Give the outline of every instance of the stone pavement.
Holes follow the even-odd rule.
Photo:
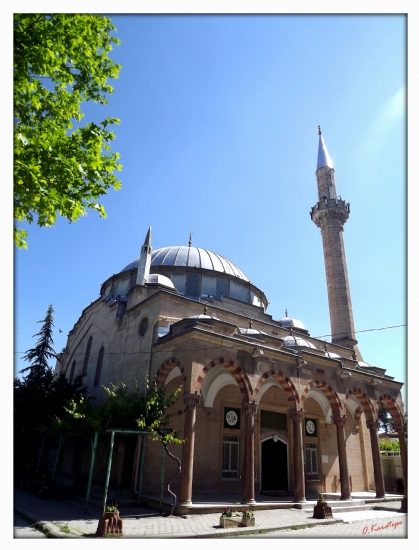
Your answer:
[[[219,526],[219,513],[189,515],[185,519],[181,517],[165,517],[148,508],[137,507],[121,509],[120,516],[124,523],[123,538],[206,538],[232,536],[245,533],[257,535],[293,529],[290,533],[297,532],[296,528],[304,530],[308,527],[310,537],[316,525],[326,529],[325,525],[334,526],[350,520],[351,514],[358,514],[354,519],[369,522],[375,518],[379,518],[376,523],[385,522],[390,518],[401,517],[405,526],[407,516],[396,511],[400,507],[399,503],[380,503],[391,505],[388,510],[343,513],[335,515],[333,519],[318,520],[311,517],[312,512],[294,509],[260,510],[256,512],[256,527],[224,529]],[[61,538],[95,538],[100,512],[96,511],[84,512],[84,506],[71,501],[57,500],[41,500],[36,496],[20,489],[14,489],[14,508],[16,514],[48,532],[50,537]],[[327,531],[326,537],[333,536]],[[360,519],[359,515],[364,514]]]

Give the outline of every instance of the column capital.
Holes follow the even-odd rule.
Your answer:
[[[367,420],[366,424],[368,429],[370,430],[374,430],[378,431],[379,425],[379,424],[378,420]]]
[[[195,409],[199,403],[201,395],[197,393],[184,393],[183,396],[183,402],[186,406],[186,408],[191,409]]]
[[[407,426],[405,425],[396,425],[395,423],[394,427],[398,434],[401,435],[405,435],[407,431]]]
[[[347,422],[347,418],[344,416],[333,416],[332,419],[333,419],[333,423],[338,427],[345,427],[345,426]]]
[[[304,419],[304,417],[305,411],[302,409],[298,410],[291,410],[289,413],[289,415],[292,421],[296,423],[301,423]]]
[[[245,416],[253,416],[256,414],[257,410],[257,403],[253,402],[243,402],[242,405],[242,411]]]

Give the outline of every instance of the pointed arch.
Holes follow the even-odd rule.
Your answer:
[[[183,384],[186,384],[187,379],[183,368],[180,363],[175,357],[171,357],[162,363],[156,374],[156,381],[157,387],[161,387],[167,384],[168,379],[170,375],[174,369],[178,369],[182,378]]]
[[[359,388],[354,387],[349,389],[346,395],[344,403],[344,412],[346,415],[347,405],[351,395],[354,395],[358,400],[365,414],[366,420],[376,420],[377,416],[377,411],[376,413],[375,408],[370,400],[363,391]]]
[[[383,405],[388,411],[391,415],[395,424],[401,425],[405,424],[404,415],[393,397],[388,394],[382,394],[377,401],[377,408],[376,413],[378,417],[378,409],[380,405]]]
[[[344,412],[342,404],[340,399],[335,390],[329,385],[324,381],[315,380],[317,381],[311,381],[304,389],[302,393],[301,400],[301,405],[304,409],[304,403],[308,393],[312,388],[316,388],[322,392],[325,396],[329,402],[334,416],[341,416]]]
[[[288,377],[284,376],[282,372],[277,369],[273,369],[271,368],[260,377],[255,389],[254,397],[257,397],[261,388],[267,379],[271,377],[278,381],[280,385],[284,391],[286,395],[288,403],[290,409],[296,409],[300,402],[300,399],[297,391],[293,383]]]
[[[196,381],[196,391],[200,391],[203,381],[205,377],[211,369],[217,366],[222,366],[230,372],[235,380],[238,386],[244,401],[248,401],[254,393],[250,382],[247,376],[239,365],[229,358],[229,360],[219,357],[220,358],[210,361],[202,370],[202,375],[199,375]]]

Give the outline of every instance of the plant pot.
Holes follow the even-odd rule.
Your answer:
[[[243,526],[255,526],[255,517],[242,517],[241,522]]]
[[[241,522],[241,518],[239,517],[229,517],[221,516],[220,519],[220,526],[224,528],[235,528],[240,526]]]
[[[119,516],[119,512],[105,512],[103,516],[99,521],[98,527],[96,532],[96,536],[104,537],[107,534],[122,534],[123,523]]]

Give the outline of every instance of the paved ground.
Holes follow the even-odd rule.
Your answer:
[[[165,517],[148,508],[129,508],[119,510],[124,523],[124,538],[206,538],[236,536],[245,533],[255,536],[282,537],[295,536],[310,537],[347,537],[368,536],[361,533],[367,527],[371,531],[372,525],[381,526],[390,522],[404,522],[392,528],[369,532],[368,538],[385,536],[406,537],[407,515],[396,511],[400,506],[400,502],[394,503],[381,503],[389,509],[335,514],[334,519],[320,520],[311,518],[312,512],[293,509],[271,510],[257,510],[256,515],[256,527],[250,528],[221,529],[219,525],[219,513],[188,515],[186,519],[178,517]],[[57,538],[95,538],[100,512],[91,510],[89,514],[84,514],[84,506],[71,501],[53,500],[40,500],[37,496],[15,488],[14,499],[15,513],[24,518],[30,524],[36,524],[48,532],[50,536]],[[22,525],[15,525],[15,538],[18,538]],[[334,531],[339,527],[341,531]]]
[[[30,523],[18,516],[18,515],[14,514],[14,538],[20,538],[29,539],[40,538],[44,539],[47,538],[45,534],[38,530],[32,527]]]

